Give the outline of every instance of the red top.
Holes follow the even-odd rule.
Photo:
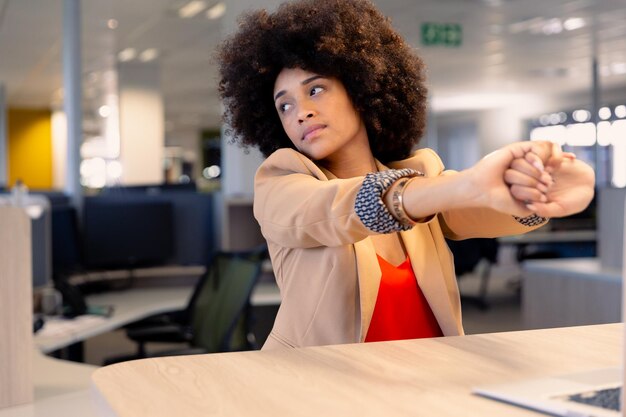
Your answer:
[[[428,303],[418,285],[408,257],[403,263],[396,267],[390,264],[381,257],[377,255],[382,274],[380,285],[372,319],[364,342],[371,342],[436,337],[444,336]]]

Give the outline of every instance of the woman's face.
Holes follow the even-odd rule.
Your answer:
[[[274,97],[275,105],[284,129],[287,135],[298,150],[314,160],[333,160],[354,146],[369,146],[365,127],[358,113],[355,109],[343,85],[338,79],[326,77],[297,68],[291,69],[285,68],[279,73],[274,86]]]

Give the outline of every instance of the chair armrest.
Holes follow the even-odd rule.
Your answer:
[[[159,352],[149,355],[150,358],[160,357],[173,356],[191,355],[200,354],[205,354],[209,353],[207,349],[201,348],[183,348],[181,349],[177,349],[166,351]]]
[[[187,327],[174,324],[171,325],[155,326],[140,328],[127,329],[127,337],[133,341],[142,343],[149,342],[190,342],[192,335]]]

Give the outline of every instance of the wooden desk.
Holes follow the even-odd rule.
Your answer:
[[[41,352],[49,352],[117,328],[150,315],[185,307],[192,287],[160,287],[156,288],[138,288],[89,296],[87,301],[92,305],[114,305],[115,314],[110,318],[86,316],[75,321],[48,319],[45,329],[34,336],[36,348],[33,353],[34,403],[0,409],[0,417],[101,417],[102,415],[90,389],[90,379],[93,372],[98,367],[50,358]],[[275,304],[281,302],[276,285],[271,283],[261,283],[253,290],[252,303],[258,306]]]
[[[166,417],[177,415],[188,417],[227,416],[357,416],[361,417],[386,415],[395,416],[536,416],[540,414],[470,394],[472,387],[534,376],[575,372],[591,368],[619,366],[621,354],[622,324],[594,326],[379,343],[344,345],[274,351],[248,352],[151,359],[123,363],[99,369],[93,375],[94,386],[109,404],[102,410],[105,415],[124,417]]]
[[[34,399],[32,403],[0,409],[0,417],[100,417],[97,407],[93,400],[93,396],[90,387],[90,376],[97,367],[93,366],[60,360],[48,357],[35,349],[32,356],[33,368]]]
[[[139,288],[98,294],[87,297],[87,304],[92,305],[110,305],[114,307],[113,315],[109,318],[87,315],[71,320],[56,318],[47,318],[43,329],[34,336],[35,344],[43,353],[48,353],[86,339],[121,327],[129,323],[140,320],[151,315],[174,310],[184,308],[191,293],[192,287],[162,287],[158,288]]]

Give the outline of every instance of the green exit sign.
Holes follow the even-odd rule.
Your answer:
[[[462,43],[462,28],[460,24],[436,23],[423,23],[421,27],[421,36],[422,44],[426,46],[434,46],[459,47]]]

